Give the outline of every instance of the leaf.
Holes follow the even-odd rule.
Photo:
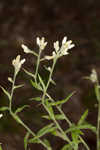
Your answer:
[[[72,146],[69,144],[64,145],[61,149],[62,150],[72,150]]]
[[[83,124],[88,114],[88,110],[86,110],[83,114],[78,122],[78,126],[79,125]]]
[[[24,86],[24,84],[20,84],[22,85],[18,85],[14,86],[14,89],[20,88]]]
[[[53,125],[53,123],[52,123],[48,125],[47,125],[38,131],[37,136],[41,137],[42,136],[48,133],[53,131],[55,128],[56,127],[52,127]]]
[[[30,72],[25,69],[23,69],[25,73],[35,79],[35,75],[34,74]]]
[[[49,101],[48,100],[47,98],[46,100],[45,103],[46,101],[46,106],[48,110],[49,114],[52,120],[53,118],[54,120],[54,117],[55,119],[53,110],[52,106],[51,106]]]
[[[42,87],[38,84],[31,80],[31,82],[32,86],[38,90],[43,91]]]
[[[9,110],[9,107],[3,106],[5,107],[0,107],[0,111],[4,111]]]
[[[15,111],[15,115],[16,114],[22,111],[24,108],[29,107],[29,105],[24,105],[24,106],[17,108],[17,110]]]
[[[31,133],[27,132],[24,138],[24,149],[27,150],[28,140],[30,134]]]
[[[62,133],[57,130],[55,130],[50,133],[53,135],[59,137],[64,140],[66,141],[66,137],[63,135],[62,134]]]
[[[75,92],[72,92],[71,94],[64,99],[62,100],[56,101],[58,102],[54,102],[48,103],[53,106],[60,105],[61,105],[67,102],[72,96]]]
[[[46,89],[44,88],[46,88],[43,80],[41,76],[38,74],[39,80],[44,90]]]
[[[55,130],[56,128],[57,127],[53,127],[53,123],[52,123],[48,125],[47,125],[38,131],[37,135],[33,138],[29,140],[30,143],[34,143],[34,141],[46,134],[51,132]]]
[[[9,91],[8,93],[0,84],[0,86],[2,90],[5,94],[5,96],[6,94],[9,100],[11,99],[10,93],[9,95]]]
[[[65,119],[64,115],[60,114],[56,114],[58,115],[55,115],[55,119],[58,120],[64,120]],[[45,115],[43,116],[42,117],[49,120],[53,120],[49,117],[51,116]]]
[[[35,98],[31,98],[30,100],[41,101],[41,97],[33,97]]]
[[[44,139],[43,142],[47,145],[48,149],[48,150],[52,150],[50,143],[47,139]]]
[[[100,100],[100,87],[97,85],[95,85],[95,92],[98,103]]]
[[[90,129],[94,132],[96,132],[96,127],[92,126],[94,125],[89,124],[85,124],[83,125],[72,125],[72,127],[71,127],[64,132],[67,133],[75,131],[78,131],[82,129]]]
[[[3,150],[1,144],[0,142],[0,150]]]

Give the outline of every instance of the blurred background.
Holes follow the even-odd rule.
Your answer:
[[[10,91],[11,84],[7,81],[8,76],[13,76],[13,68],[11,62],[19,53],[27,60],[23,68],[34,72],[35,63],[36,59],[29,55],[24,54],[21,45],[22,43],[26,45],[31,49],[38,50],[38,48],[36,45],[36,36],[42,37],[44,36],[48,42],[44,55],[52,53],[53,46],[53,42],[57,40],[61,41],[64,36],[67,36],[69,40],[71,39],[75,44],[75,48],[70,50],[70,55],[63,57],[58,61],[54,75],[54,79],[58,85],[55,87],[51,85],[50,92],[53,97],[57,99],[61,99],[65,97],[71,92],[76,91],[76,93],[71,99],[63,108],[64,112],[69,116],[70,120],[76,123],[86,108],[90,109],[89,110],[89,114],[87,120],[94,125],[96,125],[97,108],[95,107],[96,101],[95,95],[93,90],[93,86],[91,82],[83,79],[84,76],[88,76],[91,72],[91,68],[95,68],[100,77],[100,1],[98,0],[44,0],[6,0],[0,0],[0,84]],[[15,93],[14,104],[14,109],[25,104],[29,104],[30,108],[27,109],[20,114],[20,116],[24,121],[32,130],[36,131],[45,124],[45,120],[40,118],[43,114],[43,112],[39,106],[35,103],[29,101],[29,98],[37,94],[35,90],[29,82],[30,79],[22,70],[17,79],[17,83],[25,83],[25,87],[19,90]],[[0,142],[2,145],[4,150],[24,150],[23,143],[23,138],[26,132],[25,130],[12,119],[8,113],[4,113],[4,117],[0,121]],[[89,145],[91,150],[95,150],[96,143],[95,139],[95,135],[91,131],[86,131],[84,138]],[[60,150],[64,142],[59,139],[52,138],[51,142],[54,149],[56,150]],[[0,89],[0,106],[7,105],[8,101],[6,95],[5,97],[3,93]],[[36,144],[34,145],[30,145],[32,150],[36,148],[40,150],[43,150],[43,147]],[[47,73],[44,74],[42,66],[40,72],[43,72],[44,78],[47,78]]]

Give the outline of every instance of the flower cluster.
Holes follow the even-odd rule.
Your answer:
[[[25,54],[26,53],[32,53],[34,52],[30,50],[26,45],[22,44],[21,46],[23,49]]]
[[[92,71],[89,78],[93,83],[99,82],[98,81],[97,73],[95,69],[92,69]]]
[[[20,70],[20,69],[22,65],[25,61],[25,59],[20,60],[20,55],[19,55],[16,57],[17,58],[12,61],[12,65],[14,66],[15,70],[15,71],[16,76]]]
[[[40,39],[38,36],[36,40],[38,47],[39,45],[40,50],[44,50],[47,44],[47,42],[45,42],[45,38],[43,37]]]
[[[54,42],[54,49],[56,49],[52,52],[52,56],[45,56],[45,59],[50,60],[50,59],[54,59],[55,57],[59,57],[58,58],[64,55],[68,55],[68,53],[69,55],[68,50],[74,47],[76,45],[72,44],[72,41],[71,40],[67,41],[67,37],[64,37],[62,41],[62,44],[60,48],[59,43],[59,41]]]

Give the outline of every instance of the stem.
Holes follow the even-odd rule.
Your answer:
[[[56,107],[59,111],[64,117],[66,121],[69,125],[70,127],[72,124],[72,123],[64,113],[60,107],[56,105]],[[90,149],[86,143],[80,135],[79,137],[80,139],[83,144],[86,148],[87,150],[91,150]],[[47,93],[46,94],[48,97],[49,98],[54,102],[53,98]]]
[[[36,135],[25,123],[21,120],[20,119],[20,124],[31,134],[34,138]],[[48,150],[49,150],[48,146],[40,139],[38,137],[39,142]],[[10,113],[13,118],[16,119],[14,118],[18,115],[16,115],[11,111]]]
[[[35,77],[35,81],[37,84],[37,76],[39,67],[41,54],[41,50],[39,48],[39,54],[38,55],[36,68]]]
[[[10,113],[12,109],[12,102],[14,90],[14,88],[16,77],[16,73],[14,72],[13,80],[11,92],[10,103],[9,102]]]
[[[100,94],[99,87],[99,83],[97,81],[97,84],[95,86],[95,91],[98,103],[98,111],[97,124],[97,150],[100,150]]]
[[[48,80],[47,84],[42,97],[42,104],[48,113],[49,115],[50,113],[48,109],[44,103],[45,97],[47,94],[47,90],[49,86],[51,79],[54,69],[57,59],[57,56],[53,61],[52,69],[51,69]],[[71,141],[70,140],[66,135],[58,123],[55,118],[53,120],[57,127],[61,132],[64,137],[65,140],[66,138],[66,140],[70,145]]]
[[[100,150],[100,103],[99,101],[98,108],[98,112],[97,125],[97,150]]]
[[[14,72],[13,83],[12,82],[11,96],[9,106],[9,111],[12,117],[16,120],[16,117],[17,115],[13,113],[12,108],[12,102],[14,90],[14,88],[16,77],[16,72]],[[20,118],[20,122],[19,123],[30,133],[33,137],[37,135],[29,128],[27,126]],[[40,143],[48,150],[49,150],[49,147],[39,138],[38,138]]]

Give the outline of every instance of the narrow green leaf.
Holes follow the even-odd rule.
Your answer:
[[[20,84],[22,85],[18,85],[14,86],[14,89],[20,88],[24,86],[24,84]]]
[[[41,97],[33,97],[35,98],[31,98],[30,100],[41,101]]]
[[[3,106],[5,107],[0,107],[0,111],[4,111],[9,110],[9,107]]]
[[[100,87],[97,85],[95,85],[95,92],[98,103],[100,100]]]
[[[27,132],[24,138],[24,149],[27,150],[28,140],[30,134],[31,133]]]
[[[41,88],[40,84],[38,84],[31,80],[31,82],[32,86],[38,90],[43,91],[42,86]]]
[[[19,112],[23,111],[24,108],[29,107],[29,105],[25,105],[16,109],[15,114],[19,113]]]
[[[56,118],[54,116],[54,112],[52,106],[51,106],[49,101],[48,100],[47,98],[45,102],[46,104],[46,106],[48,110],[49,114],[52,120],[53,119]]]
[[[34,143],[36,140],[44,135],[53,131],[57,128],[55,127],[53,127],[53,123],[52,123],[48,125],[47,125],[38,131],[37,135],[33,138],[29,140],[29,143]]]
[[[94,125],[89,124],[85,124],[83,125],[72,125],[72,127],[71,127],[64,132],[67,133],[75,131],[78,131],[84,129],[90,129],[94,132],[96,132],[96,127],[92,126]]]
[[[55,119],[58,120],[64,120],[65,119],[64,115],[60,114],[56,114],[58,115],[55,115]],[[49,120],[53,120],[49,117],[51,116],[45,115],[43,116],[42,117]]]
[[[11,97],[8,91],[6,91],[0,84],[0,86],[2,90],[5,94],[5,96],[6,94],[9,100],[10,100]]]
[[[83,124],[88,114],[88,110],[86,110],[83,114],[78,122],[78,126],[79,125]]]
[[[52,124],[47,125],[38,131],[37,136],[40,137],[50,132],[52,132],[55,128],[54,126],[53,128],[53,123],[50,123]]]
[[[29,143],[35,143],[40,144],[40,141],[37,136],[37,139],[33,138],[30,138],[28,142]]]
[[[72,93],[65,98],[65,99],[57,101],[58,102],[53,102],[49,103],[49,105],[56,106],[57,105],[61,105],[65,103],[72,97],[75,92],[72,92]]]
[[[35,79],[35,75],[34,74],[30,72],[25,69],[23,69],[25,73]]]
[[[47,139],[44,139],[43,142],[47,145],[48,149],[48,150],[52,150],[50,143]]]
[[[0,142],[0,150],[3,150],[1,144]]]
[[[38,74],[39,80],[44,90],[46,89],[44,88],[46,88],[43,80],[41,76]]]
[[[61,149],[62,150],[72,150],[72,146],[69,144],[64,145]]]

